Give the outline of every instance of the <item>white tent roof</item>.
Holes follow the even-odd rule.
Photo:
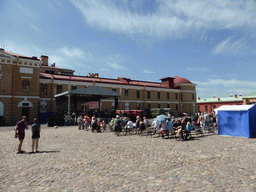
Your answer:
[[[214,110],[216,113],[217,115],[218,113],[218,111],[246,111],[253,107],[255,105],[224,105]]]

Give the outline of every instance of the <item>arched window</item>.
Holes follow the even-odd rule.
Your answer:
[[[205,112],[208,112],[208,107],[209,106],[205,105]]]

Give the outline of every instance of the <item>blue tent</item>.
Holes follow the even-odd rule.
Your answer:
[[[256,136],[256,105],[223,105],[217,109],[218,117],[218,121],[219,135],[232,136],[251,138]]]

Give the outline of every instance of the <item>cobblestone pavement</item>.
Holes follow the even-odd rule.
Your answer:
[[[13,128],[0,130],[0,191],[114,191],[241,191],[256,191],[256,139],[250,139],[231,137],[225,137],[212,134],[205,135],[204,137],[195,136],[193,140],[184,142],[178,141],[174,138],[168,139],[134,135],[122,136],[118,137],[111,133],[94,133],[78,130],[77,126],[61,127],[57,129],[43,127],[39,147],[40,153],[30,154],[31,148],[31,134],[30,127],[26,132],[26,137],[23,144],[23,149],[28,153],[22,154],[16,154],[18,140],[14,138],[14,133]]]

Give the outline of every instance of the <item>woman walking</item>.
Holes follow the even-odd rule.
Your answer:
[[[31,128],[32,134],[32,153],[34,153],[34,146],[36,142],[36,152],[40,152],[38,150],[38,146],[40,135],[41,129],[40,125],[38,121],[38,118],[35,118],[34,120],[34,124],[32,124],[32,130]]]

